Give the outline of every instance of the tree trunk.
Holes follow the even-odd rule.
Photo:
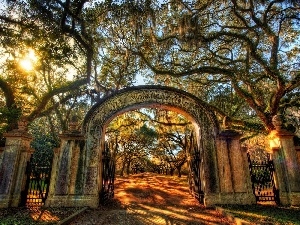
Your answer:
[[[175,169],[171,167],[170,170],[170,175],[173,176],[174,174]]]
[[[178,176],[180,179],[181,175],[181,166],[180,166],[176,167],[176,168],[178,172]]]
[[[125,164],[125,159],[122,163],[122,167],[120,172],[120,176],[124,177],[122,176],[124,176]]]
[[[127,175],[130,175],[130,170],[131,160],[128,160],[126,170]]]

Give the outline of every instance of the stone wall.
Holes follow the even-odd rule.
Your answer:
[[[300,146],[295,146],[295,149],[297,153],[297,155],[299,166],[300,164]],[[300,170],[299,172],[299,177],[300,175]]]
[[[31,137],[22,125],[18,130],[14,130],[4,134],[5,139],[6,137],[6,142],[4,150],[2,154],[2,162],[0,165],[0,208],[13,207],[19,206],[21,199],[21,192],[24,188],[26,179],[25,172],[27,163],[33,151],[30,147]]]
[[[210,198],[210,205],[217,204],[255,204],[256,202],[255,197],[252,192],[251,183],[247,159],[246,151],[242,148],[241,149],[240,140],[241,134],[233,130],[226,129],[219,134],[217,141],[217,151],[218,173],[218,177],[220,186],[219,193],[211,195],[211,197],[209,193],[206,198]]]
[[[270,146],[272,154],[275,170],[275,178],[277,186],[279,190],[279,195],[281,205],[291,205],[300,206],[300,172],[299,153],[295,147],[293,137],[294,139],[294,134],[282,128],[283,123],[280,115],[276,115],[272,120],[275,130],[272,131],[269,136]]]
[[[63,206],[64,207],[79,207],[83,206],[98,207],[99,202],[98,189],[91,185],[90,184],[90,169],[86,165],[86,139],[79,131],[73,130],[72,131],[63,133],[60,137],[61,140],[61,144],[59,148],[55,149],[51,177],[49,192],[45,205],[53,207]],[[97,168],[94,178],[98,176],[98,170]]]
[[[1,165],[3,160],[3,156],[4,154],[3,153],[5,148],[4,147],[0,147],[0,167],[1,169]]]

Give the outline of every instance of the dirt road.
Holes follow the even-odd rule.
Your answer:
[[[82,216],[70,224],[75,225],[91,224],[119,225],[140,225],[144,224],[151,225],[185,225],[214,224],[220,224],[229,225],[234,224],[215,210],[206,208],[198,203],[190,194],[188,188],[186,178],[182,178],[146,173],[136,175],[132,175],[128,177],[117,177],[115,184],[115,199],[109,205],[101,207],[98,209],[91,209],[85,212]]]

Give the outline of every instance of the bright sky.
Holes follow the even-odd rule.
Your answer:
[[[38,60],[38,58],[35,53],[33,49],[29,49],[27,54],[19,61],[20,65],[24,70],[29,71],[33,69],[35,64]]]

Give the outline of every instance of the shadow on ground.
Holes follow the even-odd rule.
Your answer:
[[[187,185],[187,177],[180,178],[147,173],[135,175],[127,177],[117,177],[115,185],[115,199],[107,203],[98,209],[91,209],[71,223],[74,224],[94,224],[119,225],[123,224],[138,225],[142,224],[161,225],[187,225],[218,224],[234,224],[217,211],[211,208],[206,208],[198,203],[190,194]]]

